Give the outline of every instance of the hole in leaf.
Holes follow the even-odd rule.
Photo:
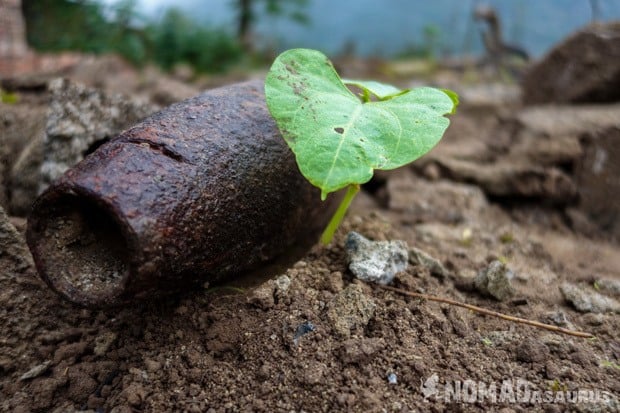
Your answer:
[[[336,127],[335,129],[334,127],[334,131],[340,134],[343,134],[344,132],[344,128],[340,127]]]

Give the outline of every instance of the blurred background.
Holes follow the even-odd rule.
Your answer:
[[[342,0],[337,2],[324,0],[21,0],[1,0],[5,9],[1,13],[8,20],[8,8],[17,8],[23,12],[28,46],[39,52],[73,51],[91,54],[115,53],[139,68],[151,62],[167,72],[181,65],[186,75],[192,77],[204,73],[221,73],[233,70],[248,70],[268,64],[279,51],[294,47],[307,47],[321,50],[333,57],[342,56],[387,60],[426,59],[437,61],[465,61],[477,58],[489,51],[485,46],[484,33],[496,31],[501,37],[501,41],[518,49],[517,55],[538,58],[565,36],[592,21],[606,21],[620,18],[620,0],[512,0],[508,1],[450,0],[419,1],[407,0]],[[481,9],[490,10],[494,15],[480,13]]]

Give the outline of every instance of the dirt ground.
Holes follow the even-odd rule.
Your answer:
[[[568,223],[564,209],[539,202],[490,197],[477,186],[445,179],[430,170],[404,169],[378,177],[359,195],[334,242],[328,247],[318,245],[290,268],[255,278],[205,288],[187,294],[114,310],[87,310],[64,302],[40,281],[31,265],[15,265],[15,257],[0,256],[0,412],[286,412],[531,411],[611,412],[620,410],[620,318],[616,312],[579,312],[564,299],[559,287],[567,281],[586,292],[617,300],[619,292],[605,286],[620,281],[620,251],[617,244],[599,231],[580,232]],[[434,257],[446,268],[443,274],[432,273],[427,266],[413,263],[396,277],[394,285],[408,290],[443,296],[512,315],[592,333],[596,338],[582,339],[504,321],[452,306],[405,297],[356,280],[347,267],[343,238],[352,229],[373,240],[402,240]],[[514,297],[502,303],[473,289],[473,277],[495,260],[503,261],[513,273]],[[452,145],[465,130],[469,137],[490,125],[464,113],[441,145]],[[10,218],[23,238],[24,218]],[[496,385],[495,400],[482,391]]]

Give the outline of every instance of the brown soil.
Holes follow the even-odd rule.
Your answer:
[[[360,194],[331,247],[317,246],[291,268],[248,281],[248,277],[219,286],[206,286],[191,293],[113,310],[89,310],[70,305],[50,290],[37,276],[33,267],[9,265],[5,251],[0,251],[0,409],[5,412],[267,412],[546,411],[610,412],[619,410],[620,378],[620,317],[613,313],[578,313],[564,300],[558,287],[567,281],[593,293],[596,279],[620,280],[620,250],[596,229],[578,232],[568,225],[565,210],[536,201],[501,199],[502,204],[490,202],[479,187],[446,180],[430,165],[421,171],[406,169],[380,175]],[[343,245],[345,234],[352,229],[373,240],[402,240],[440,260],[449,274],[440,277],[418,264],[397,275],[395,287],[442,296],[517,316],[590,332],[596,339],[580,339],[484,316],[461,308],[405,297],[356,280],[348,270]],[[484,153],[480,130],[490,131],[497,121],[491,110],[488,115],[469,118],[465,110],[437,151]],[[472,287],[474,275],[495,259],[503,260],[514,273],[515,297],[503,303],[481,295]],[[456,400],[427,393],[435,376],[440,385],[466,382],[497,386],[497,400]],[[528,380],[531,391],[547,392],[554,399],[551,403],[499,400],[502,384]],[[599,391],[600,400],[561,400],[569,391]],[[12,217],[11,221],[23,233],[25,220]],[[617,299],[619,292],[600,291]]]
[[[413,223],[410,213],[379,209],[372,198],[362,195],[331,247],[317,247],[285,273],[291,282],[287,289],[285,278],[267,281],[255,288],[234,289],[228,286],[197,291],[187,295],[114,311],[92,311],[68,305],[42,284],[30,269],[21,274],[4,274],[0,279],[0,324],[3,334],[0,349],[0,410],[9,412],[90,410],[112,412],[155,411],[221,412],[230,411],[372,411],[449,410],[560,411],[613,411],[612,405],[561,403],[535,404],[445,403],[443,399],[425,401],[420,385],[436,372],[441,382],[468,379],[501,385],[502,379],[528,380],[539,390],[597,389],[617,395],[620,390],[620,372],[618,368],[620,319],[614,314],[579,314],[563,303],[557,287],[562,280],[587,281],[599,276],[618,277],[620,255],[614,246],[581,238],[566,231],[514,222],[501,208],[482,202],[481,211],[461,211],[463,198],[441,208],[432,203],[442,201],[422,192],[419,196],[432,208],[424,220]],[[568,337],[483,316],[458,308],[406,298],[354,280],[347,270],[342,237],[351,228],[373,239],[403,239],[440,259],[455,276],[442,280],[431,276],[426,268],[413,266],[397,277],[396,286],[446,296],[515,315],[548,322],[562,312],[574,327],[594,333],[597,338],[589,340]],[[462,280],[502,255],[517,274],[515,286],[519,294],[511,301],[502,304],[478,295]],[[374,306],[374,316],[350,325],[350,332],[337,327],[342,296],[354,292],[354,300]],[[457,224],[442,222],[442,217],[463,212],[478,217]],[[44,363],[43,372],[30,379],[19,379],[25,373]],[[310,321],[316,329],[301,336],[299,326]],[[471,240],[463,241],[462,232],[467,228],[473,232]],[[397,383],[390,384],[388,374],[395,373]]]

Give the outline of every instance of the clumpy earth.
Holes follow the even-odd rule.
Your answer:
[[[474,190],[473,199],[459,199],[464,203],[478,205],[479,212],[458,203],[430,211],[435,217],[466,212],[473,218],[447,223],[429,216],[419,221],[409,214],[379,208],[372,197],[362,194],[331,247],[317,246],[293,267],[252,285],[231,283],[128,308],[100,311],[78,308],[61,300],[38,279],[31,265],[14,272],[3,271],[0,280],[0,329],[0,410],[9,412],[86,411],[104,412],[171,411],[201,412],[270,411],[487,411],[617,411],[617,399],[602,399],[594,403],[458,403],[433,394],[426,400],[421,384],[436,374],[440,383],[470,380],[501,385],[503,380],[527,380],[535,389],[554,392],[595,389],[615,397],[620,393],[620,318],[614,313],[580,313],[566,303],[558,287],[566,281],[595,292],[594,279],[619,279],[620,256],[615,245],[583,238],[565,228],[553,229],[519,222]],[[343,243],[349,229],[376,240],[401,239],[444,263],[447,275],[432,274],[428,266],[413,264],[396,276],[395,285],[405,289],[441,295],[518,316],[591,332],[596,339],[581,339],[511,323],[450,306],[408,298],[356,280],[347,269]],[[482,295],[472,287],[476,273],[500,257],[514,272],[515,297],[502,303]],[[417,203],[441,202],[430,193],[411,194]],[[399,171],[409,179],[418,179],[409,171]]]
[[[483,411],[503,408],[507,411],[617,411],[617,401],[586,403],[513,404],[509,403],[456,403],[432,396],[426,402],[420,385],[436,373],[441,384],[451,380],[471,380],[501,385],[502,379],[527,380],[537,389],[551,391],[596,389],[619,395],[620,319],[616,313],[579,313],[564,302],[558,286],[567,280],[589,290],[595,277],[618,277],[620,257],[612,246],[551,230],[538,231],[535,226],[515,225],[506,214],[491,205],[481,221],[457,225],[428,220],[414,224],[403,223],[404,215],[367,207],[374,202],[369,198],[360,200],[331,247],[318,246],[291,268],[254,287],[221,286],[119,310],[94,311],[78,308],[61,300],[39,280],[30,265],[16,273],[3,271],[0,281],[0,324],[3,334],[0,343],[0,409],[7,412],[134,411],[377,411],[444,410]],[[445,296],[522,317],[554,323],[591,332],[597,339],[580,339],[494,319],[459,308],[404,297],[354,279],[348,271],[342,242],[349,229],[375,239],[403,239],[444,262],[450,275],[438,279],[425,266],[413,265],[397,275],[395,285],[409,290]],[[471,283],[476,272],[500,256],[514,269],[516,294],[510,301],[498,302],[474,292]],[[464,228],[472,228],[472,240],[462,241]],[[433,198],[430,193],[415,196]]]
[[[412,167],[378,175],[361,191],[331,246],[317,245],[294,265],[202,287],[188,293],[117,309],[94,310],[77,307],[62,300],[38,278],[23,241],[26,220],[6,207],[0,213],[0,412],[273,412],[544,411],[612,412],[620,410],[620,253],[614,211],[617,194],[604,185],[617,185],[614,162],[597,163],[607,182],[580,173],[588,164],[580,161],[582,154],[618,146],[613,137],[620,118],[617,104],[601,108],[535,108],[521,113],[510,88],[494,96],[495,85],[480,101],[480,88],[460,91],[464,102],[442,144]],[[591,339],[578,338],[485,316],[454,306],[407,297],[356,279],[348,268],[344,244],[350,230],[372,240],[406,242],[410,264],[390,284],[406,290],[445,297],[516,316],[593,334]],[[597,216],[590,210],[582,188],[609,200]],[[496,399],[480,396],[480,390],[495,385]],[[516,394],[502,393],[501,386],[508,386]],[[474,281],[486,275],[487,282]]]

